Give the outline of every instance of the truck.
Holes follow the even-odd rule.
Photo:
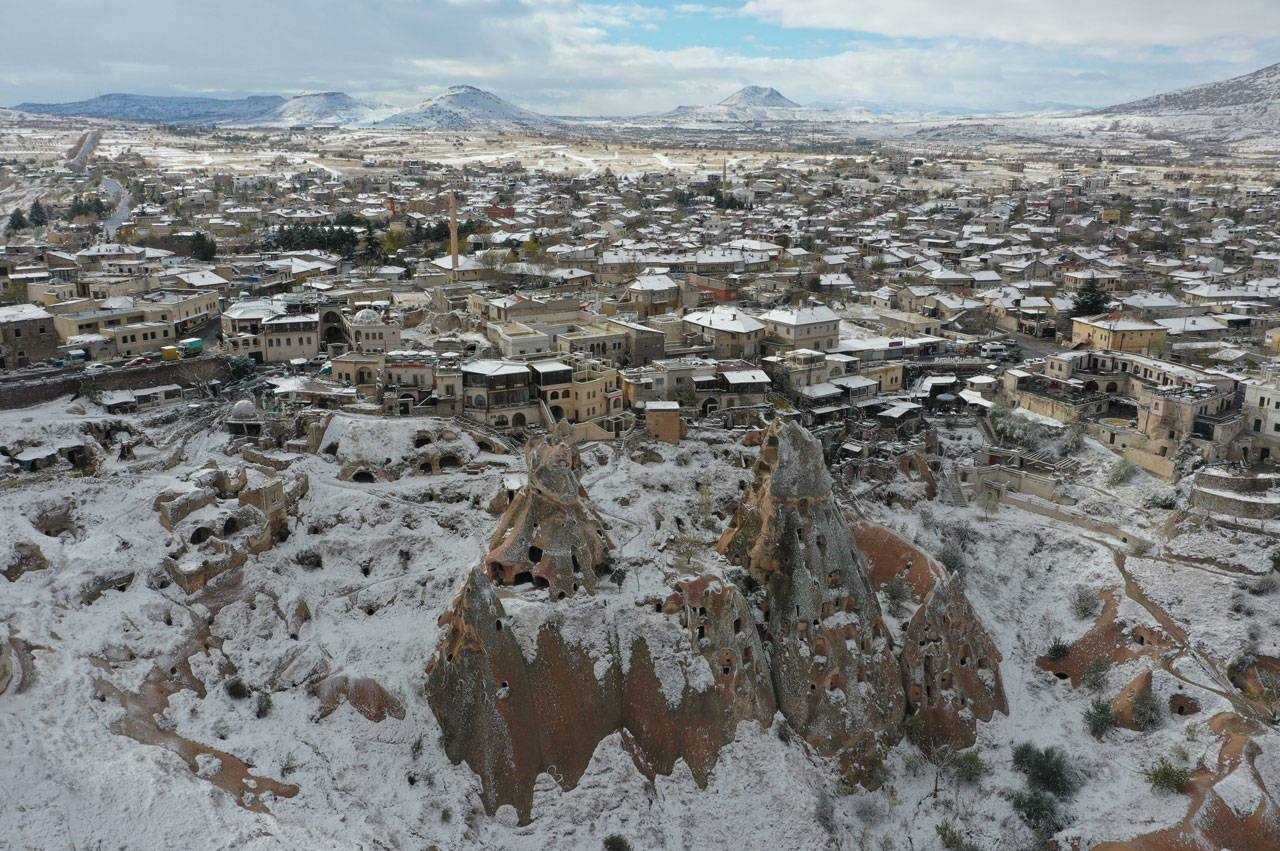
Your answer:
[[[178,342],[178,348],[182,357],[195,357],[203,354],[204,343],[201,338],[188,338]]]
[[[183,355],[179,349],[175,346],[163,346],[160,351],[163,361],[169,361],[181,359]]]

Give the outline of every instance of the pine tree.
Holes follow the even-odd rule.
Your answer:
[[[1108,309],[1111,300],[1110,297],[1096,281],[1091,279],[1084,284],[1076,293],[1070,316],[1090,316],[1105,313]]]
[[[25,215],[21,209],[14,209],[11,214],[8,223],[8,231],[19,231],[25,229],[28,225]]]
[[[30,224],[34,227],[40,227],[46,224],[48,220],[47,214],[43,207],[37,199],[32,203],[28,217]]]

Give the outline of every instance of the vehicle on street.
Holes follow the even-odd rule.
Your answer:
[[[96,373],[108,371],[113,367],[105,363],[97,362],[87,363],[84,369],[85,373]]]
[[[126,362],[125,367],[133,367],[151,364],[152,362],[151,358],[143,356],[142,357],[138,357]]]

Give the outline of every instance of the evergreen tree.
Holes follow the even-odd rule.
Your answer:
[[[8,223],[8,229],[10,232],[24,230],[28,225],[25,215],[21,209],[14,209],[11,214]]]
[[[28,217],[30,224],[34,227],[40,227],[46,224],[48,220],[47,214],[43,207],[37,199],[32,203]]]
[[[1070,316],[1089,316],[1101,314],[1107,311],[1111,300],[1109,296],[1096,280],[1089,280],[1076,292],[1073,305],[1070,312]]]

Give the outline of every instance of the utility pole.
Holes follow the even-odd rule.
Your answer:
[[[448,277],[448,283],[456,283],[459,263],[458,229],[456,199],[455,194],[451,190],[450,195],[450,247],[452,262]]]

